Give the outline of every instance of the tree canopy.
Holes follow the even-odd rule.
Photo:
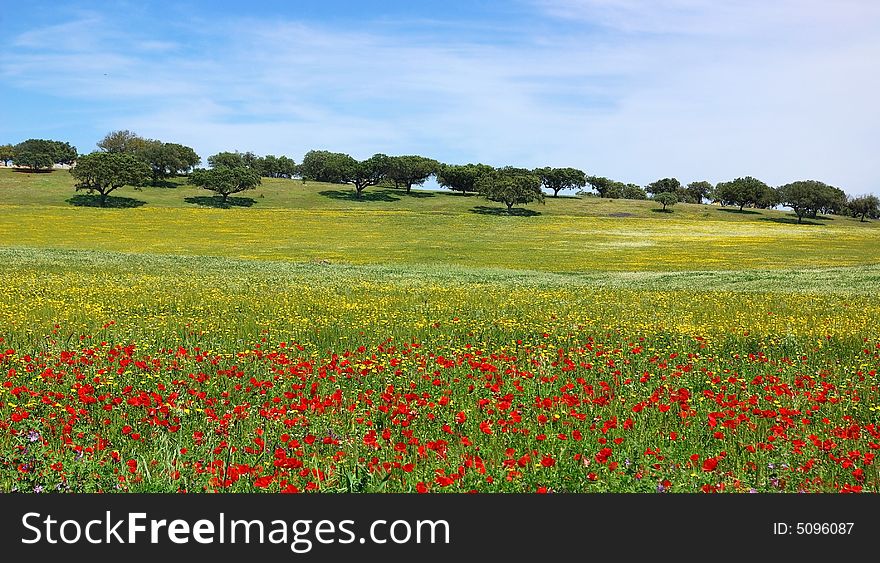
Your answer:
[[[86,189],[89,193],[96,192],[100,195],[100,205],[105,207],[108,194],[124,185],[139,186],[143,185],[148,181],[150,174],[149,166],[140,159],[131,154],[123,153],[93,152],[93,153],[79,157],[76,164],[70,171],[77,181],[75,187],[77,191]]]
[[[65,164],[69,165],[75,162],[77,158],[77,149],[67,142],[39,139],[29,139],[18,144],[13,147],[13,163],[17,166],[26,167],[33,170],[50,169],[56,164]]]
[[[416,155],[406,155],[402,156],[394,156],[388,157],[388,161],[387,178],[395,183],[395,187],[402,185],[406,187],[406,191],[410,192],[413,185],[421,185],[432,175],[437,173],[440,165],[436,160]]]
[[[332,152],[323,150],[310,150],[304,157],[299,169],[300,176],[305,180],[332,183],[349,183],[352,175],[352,171],[357,161],[348,154]]]
[[[232,152],[228,151],[223,151],[208,157],[208,164],[212,167],[223,167],[232,168],[253,166],[256,162],[256,157],[252,152],[243,153],[236,151]]]
[[[295,162],[290,158],[283,155],[279,157],[270,154],[257,160],[257,166],[262,176],[273,178],[292,178],[297,172],[297,168]]]
[[[171,176],[187,173],[202,161],[192,148],[176,143],[167,143],[156,140],[148,140],[136,154],[150,166],[154,183]]]
[[[586,183],[596,190],[602,198],[630,199],[639,200],[647,199],[647,194],[645,190],[636,184],[628,184],[603,177],[593,176],[586,176]]]
[[[189,182],[193,185],[212,191],[222,196],[222,203],[227,204],[229,195],[256,188],[261,182],[259,173],[252,168],[244,166],[232,166],[218,165],[208,169],[196,169],[189,175]]]
[[[671,192],[659,192],[653,196],[653,200],[662,205],[663,211],[666,211],[668,206],[670,207],[678,203],[678,198],[675,193]]]
[[[839,211],[845,204],[845,194],[840,190],[817,180],[802,180],[789,183],[779,187],[777,191],[780,202],[785,205],[792,208],[797,216],[800,224],[804,216],[816,217],[818,212],[830,212]]]
[[[737,205],[741,211],[747,205],[757,205],[763,202],[771,201],[775,199],[773,189],[763,182],[751,176],[746,176],[727,182],[718,183],[713,193],[714,198],[719,201],[724,205]]]
[[[571,190],[585,187],[587,183],[585,173],[581,170],[569,167],[562,168],[543,167],[534,170],[534,173],[540,177],[543,186],[553,192],[553,197],[558,197],[558,193],[563,190]]]
[[[129,130],[117,130],[109,132],[96,146],[106,152],[136,154],[143,150],[147,142],[144,138]]]
[[[867,218],[875,219],[880,218],[880,200],[877,196],[871,195],[867,195],[852,199],[848,204],[848,208],[854,217],[860,217],[861,222],[865,222]]]
[[[663,193],[671,193],[675,194],[683,188],[679,180],[675,178],[663,178],[647,185],[645,189],[649,194],[656,195]]]
[[[476,186],[479,193],[491,201],[504,203],[507,207],[508,213],[512,213],[512,206],[518,204],[525,204],[535,201],[544,202],[544,195],[541,189],[541,177],[528,170],[511,167],[505,167],[482,175],[477,179]]]
[[[436,176],[438,184],[445,188],[464,194],[468,192],[478,192],[477,181],[481,176],[492,173],[495,169],[489,165],[481,164],[474,164],[456,165],[442,164],[439,168]]]
[[[687,196],[686,200],[691,203],[701,204],[705,198],[708,198],[713,189],[713,185],[707,181],[695,181],[688,184],[686,189],[684,190]]]
[[[9,144],[0,145],[0,161],[2,161],[4,166],[9,166],[14,159],[15,154],[13,145]]]

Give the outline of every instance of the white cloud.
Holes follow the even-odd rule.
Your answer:
[[[452,162],[481,161],[498,165],[574,165],[599,174],[644,184],[663,176],[718,181],[748,173],[775,184],[807,176],[828,181],[857,194],[877,189],[876,131],[880,124],[873,98],[880,85],[880,38],[873,32],[880,20],[877,8],[843,1],[831,12],[818,2],[710,2],[702,0],[627,1],[597,0],[544,0],[537,3],[544,14],[566,21],[551,34],[519,29],[516,41],[447,41],[406,33],[355,32],[284,21],[200,22],[190,44],[137,33],[120,34],[117,22],[87,19],[62,25],[69,49],[54,48],[49,40],[58,29],[34,30],[15,39],[15,61],[0,62],[0,79],[20,87],[106,103],[105,129],[128,128],[147,136],[188,143],[205,156],[221,150],[239,149],[298,157],[313,147],[345,151],[362,158],[375,152],[424,154]]]

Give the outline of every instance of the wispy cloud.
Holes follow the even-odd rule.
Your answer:
[[[479,33],[451,39],[452,22],[386,20],[374,28],[309,24],[289,18],[208,18],[193,14],[170,34],[129,27],[113,14],[86,13],[66,23],[29,30],[12,38],[5,49],[15,55],[0,63],[0,84],[105,105],[97,124],[105,129],[130,128],[144,135],[190,144],[205,156],[221,150],[237,149],[299,157],[310,148],[341,150],[363,158],[375,152],[426,154],[449,162],[480,161],[498,165],[575,165],[594,173],[642,183],[673,174],[685,181],[704,178],[714,181],[751,173],[775,184],[801,177],[817,177],[857,192],[870,191],[879,173],[873,136],[880,123],[872,98],[880,85],[880,39],[872,31],[880,21],[876,8],[843,1],[835,11],[813,1],[745,2],[598,0],[535,0],[529,20],[492,29],[492,21],[482,22]]]

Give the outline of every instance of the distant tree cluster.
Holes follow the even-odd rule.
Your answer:
[[[129,130],[121,130],[108,133],[97,145],[102,151],[109,153],[126,154],[134,156],[147,164],[150,168],[151,181],[155,185],[170,177],[187,173],[200,163],[201,159],[191,147],[175,143],[170,143],[152,139],[146,139]]]
[[[15,145],[5,145],[0,148],[0,157],[7,166],[9,162],[18,167],[27,168],[33,171],[50,170],[56,165],[71,165],[77,160],[77,149],[68,143],[59,141],[40,139],[29,139]]]
[[[640,186],[586,173],[572,167],[546,167],[527,169],[508,166],[497,168],[483,163],[447,164],[419,155],[391,156],[379,153],[360,161],[345,153],[317,150],[308,151],[299,165],[287,156],[266,155],[261,157],[251,152],[221,152],[207,158],[208,168],[197,168],[202,160],[191,147],[142,137],[128,129],[109,132],[97,145],[100,151],[79,156],[76,148],[65,142],[41,139],[29,139],[20,143],[0,145],[0,162],[35,171],[50,170],[57,165],[71,165],[77,189],[97,193],[103,206],[110,192],[124,185],[139,187],[149,184],[158,185],[171,176],[189,175],[189,184],[215,191],[226,204],[230,195],[255,188],[261,184],[261,178],[301,178],[303,182],[310,181],[353,185],[355,197],[360,198],[368,187],[382,184],[409,191],[434,177],[440,186],[463,195],[476,194],[503,204],[512,212],[513,206],[544,201],[545,191],[557,199],[562,191],[575,191],[577,195],[592,195],[591,189],[601,198],[644,200],[650,198],[667,210],[678,203],[701,204],[706,201],[743,210],[747,207],[767,209],[781,205],[793,209],[798,222],[824,214],[850,215],[864,221],[880,218],[880,199],[873,195],[851,198],[841,189],[816,180],[799,180],[775,188],[749,175],[713,185],[704,180],[683,184],[676,178],[668,177]]]

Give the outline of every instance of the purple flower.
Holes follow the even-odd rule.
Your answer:
[[[36,493],[42,493],[43,491],[44,490],[42,485],[38,485],[34,487],[33,492]]]
[[[754,488],[751,488],[749,491],[749,493],[755,493],[759,492]]]
[[[35,442],[39,440],[40,438],[40,434],[34,430],[32,429],[28,431],[27,437],[30,442]]]
[[[657,493],[665,493],[667,489],[666,488],[662,483],[658,483],[657,489]]]

